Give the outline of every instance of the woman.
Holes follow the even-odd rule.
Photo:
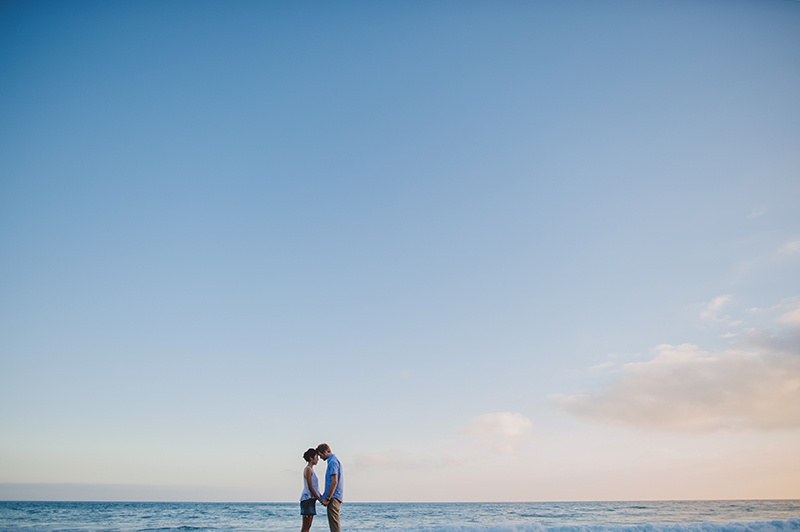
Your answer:
[[[318,479],[312,467],[318,463],[319,457],[315,448],[309,448],[302,456],[306,460],[307,464],[303,471],[304,487],[300,501],[302,520],[302,525],[301,532],[309,532],[312,524],[313,518],[316,513],[315,505],[317,500],[321,500],[318,491]]]

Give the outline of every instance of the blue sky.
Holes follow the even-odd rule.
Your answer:
[[[326,440],[344,462],[349,500],[570,500],[800,497],[800,390],[800,274],[800,4],[793,2],[436,2],[381,3],[11,2],[0,8],[0,429],[0,498],[113,498],[294,501],[299,494],[303,450]]]

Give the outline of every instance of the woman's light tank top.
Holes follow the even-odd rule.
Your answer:
[[[302,501],[315,498],[309,489],[305,477],[305,468],[303,474],[303,491],[300,500]],[[316,475],[313,469],[311,469],[311,483],[316,493],[320,494],[318,486],[318,480]]]

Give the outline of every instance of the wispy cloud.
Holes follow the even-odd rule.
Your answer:
[[[464,428],[461,432],[472,437],[480,443],[486,445],[493,451],[504,454],[510,454],[518,451],[520,445],[529,435],[533,427],[532,422],[526,417],[520,413],[502,412],[483,414],[475,418],[470,425]]]
[[[745,310],[751,315],[759,317],[765,317],[772,316],[777,323],[785,325],[797,325],[796,321],[792,318],[792,314],[800,308],[800,297],[793,297],[785,299],[779,304],[769,307],[753,307]]]
[[[800,240],[791,241],[786,243],[779,249],[779,253],[784,254],[792,254],[800,252]]]
[[[723,308],[729,304],[733,300],[733,296],[729,294],[725,295],[722,295],[715,298],[705,306],[705,308],[700,315],[701,319],[714,321],[717,322],[723,321],[730,318],[728,316],[718,317]]]
[[[397,449],[391,449],[373,453],[357,454],[354,458],[353,467],[358,470],[395,470],[402,471],[440,469],[458,465],[465,460],[474,460],[489,453],[504,454],[514,454],[522,450],[523,444],[529,439],[533,426],[532,422],[522,414],[509,412],[495,412],[477,416],[466,426],[457,431],[461,436],[460,442],[454,441],[449,445],[423,453]]]
[[[779,323],[795,327],[800,328],[800,303],[797,307],[781,315],[778,319]]]
[[[459,458],[448,456],[422,456],[407,451],[399,450],[390,450],[381,453],[361,454],[355,456],[353,467],[358,470],[365,469],[398,469],[402,470],[425,469],[429,470],[442,468],[454,465],[459,463]]]
[[[741,262],[731,270],[730,277],[730,281],[734,284],[740,284],[746,278],[758,272],[763,275],[765,269],[772,269],[785,266],[787,262],[792,261],[800,254],[800,240],[792,240],[785,243],[779,247],[771,247],[774,243],[770,245],[772,251],[763,251],[760,255]]]
[[[762,206],[752,210],[750,214],[748,216],[750,219],[759,217],[765,214],[768,210],[768,208],[764,206]]]
[[[707,431],[721,429],[746,430],[800,429],[800,306],[782,315],[778,322],[785,326],[775,335],[764,329],[750,330],[747,336],[736,344],[737,349],[711,353],[691,344],[656,346],[654,357],[649,361],[622,365],[617,378],[599,393],[559,396],[554,398],[561,408],[579,418],[596,423],[673,431]]]

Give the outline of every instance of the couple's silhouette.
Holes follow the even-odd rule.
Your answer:
[[[341,464],[336,456],[332,452],[328,444],[323,443],[314,448],[310,448],[302,455],[307,464],[303,472],[303,490],[300,501],[302,520],[301,532],[309,532],[316,512],[316,501],[319,500],[323,506],[326,506],[330,532],[340,532],[340,511],[343,495],[343,477]],[[321,494],[319,493],[318,480],[313,468],[318,462],[320,457],[327,462],[325,480],[325,491]]]

